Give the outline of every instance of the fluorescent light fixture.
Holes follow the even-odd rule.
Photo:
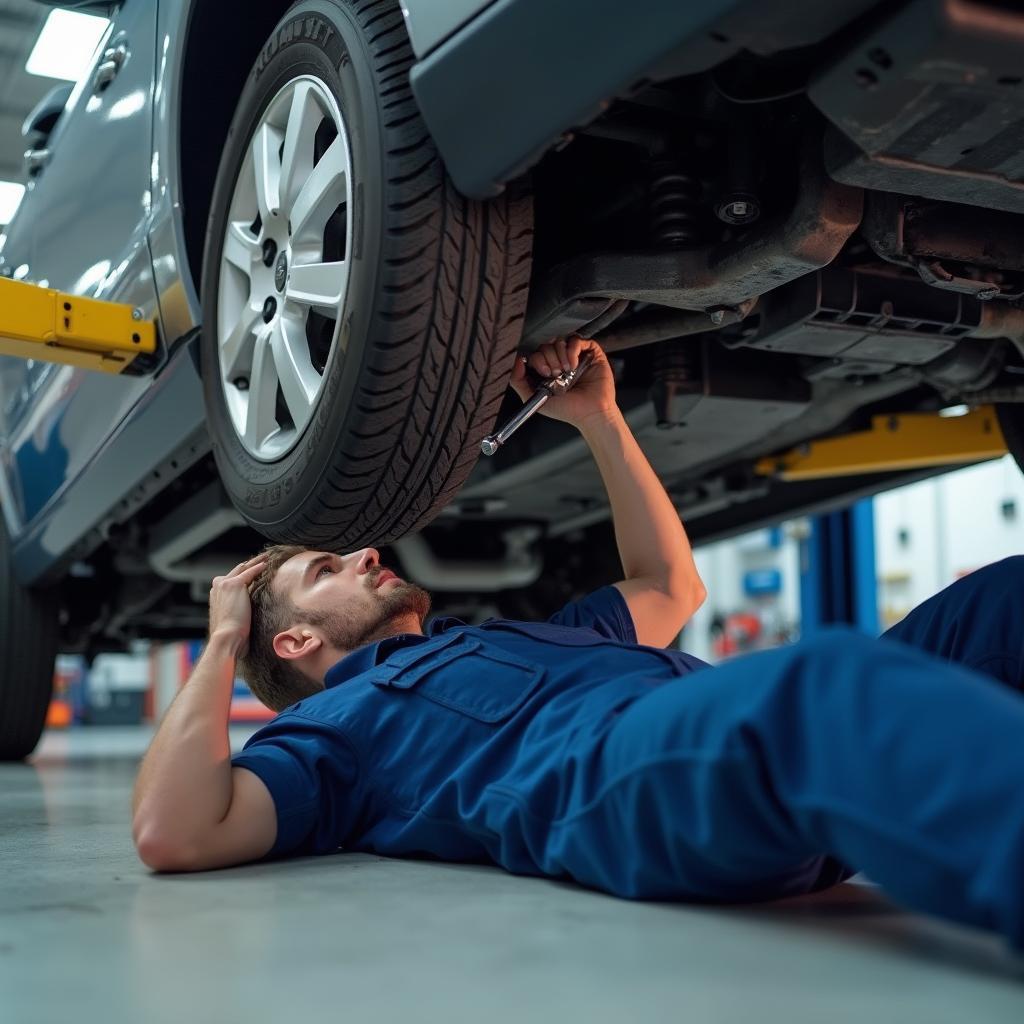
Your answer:
[[[25,192],[25,186],[14,182],[0,181],[0,226],[8,224],[12,220]]]
[[[30,74],[76,82],[84,76],[90,68],[95,51],[109,23],[109,19],[56,8],[50,13],[26,64],[26,69]]]

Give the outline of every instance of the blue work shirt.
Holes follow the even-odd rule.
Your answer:
[[[618,589],[609,585],[567,606],[544,624],[492,619],[474,628],[452,617],[434,620],[427,635],[402,634],[356,650],[327,672],[325,690],[286,709],[251,738],[232,763],[256,773],[271,793],[277,813],[277,838],[269,855],[327,853],[340,847],[390,856],[422,856],[461,861],[493,861],[518,874],[565,875],[560,855],[548,842],[550,824],[572,818],[594,800],[601,781],[594,766],[604,735],[622,711],[643,695],[706,665],[685,653],[638,645],[628,606]]]

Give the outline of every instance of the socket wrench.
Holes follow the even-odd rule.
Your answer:
[[[484,455],[491,456],[529,419],[552,397],[563,394],[576,384],[594,359],[589,353],[584,353],[575,369],[563,372],[556,377],[542,382],[532,395],[506,425],[498,431],[484,438],[481,444],[481,450]]]

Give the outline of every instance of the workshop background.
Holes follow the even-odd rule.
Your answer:
[[[73,1019],[218,1021],[284,1019],[315,1005],[384,1021],[402,997],[410,1020],[590,1019],[595,1020],[792,1021],[852,1020],[1009,1022],[1022,1007],[1020,971],[989,939],[902,914],[863,885],[807,902],[728,910],[621,903],[578,888],[516,878],[486,869],[354,857],[347,875],[304,864],[291,874],[258,867],[218,873],[192,882],[152,880],[135,859],[125,825],[127,763],[135,766],[159,720],[191,672],[200,643],[137,644],[132,653],[59,657],[45,738],[23,773],[3,775],[9,810],[0,821],[0,850],[17,829],[45,825],[58,835],[0,866],[0,1024]],[[827,515],[797,518],[696,549],[696,561],[710,596],[677,641],[680,647],[710,662],[795,641],[830,622],[845,622],[877,635],[942,587],[988,563],[1024,551],[1024,476],[1008,456],[887,492]],[[23,118],[56,85],[82,73],[102,32],[103,20],[22,0],[0,0],[0,240],[24,193]],[[271,714],[237,681],[231,710],[235,748]],[[15,953],[29,944],[33,968],[11,970]],[[101,837],[102,857],[78,844],[84,834]],[[55,41],[40,49],[41,31],[49,21]]]

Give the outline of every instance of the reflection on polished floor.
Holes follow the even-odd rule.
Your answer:
[[[628,903],[565,884],[516,877],[485,867],[394,861],[352,854],[245,867],[193,876],[153,876],[134,857],[128,829],[133,773],[152,731],[129,727],[50,733],[29,765],[0,765],[0,1020],[17,1024],[219,1021],[302,1020],[302,1014],[331,1011],[340,1019],[380,1021],[605,1021],[780,1022],[806,1024],[891,1021],[959,1024],[1024,1021],[1024,964],[1008,955],[995,938],[905,914],[866,885],[848,884],[816,897],[740,909]]]

